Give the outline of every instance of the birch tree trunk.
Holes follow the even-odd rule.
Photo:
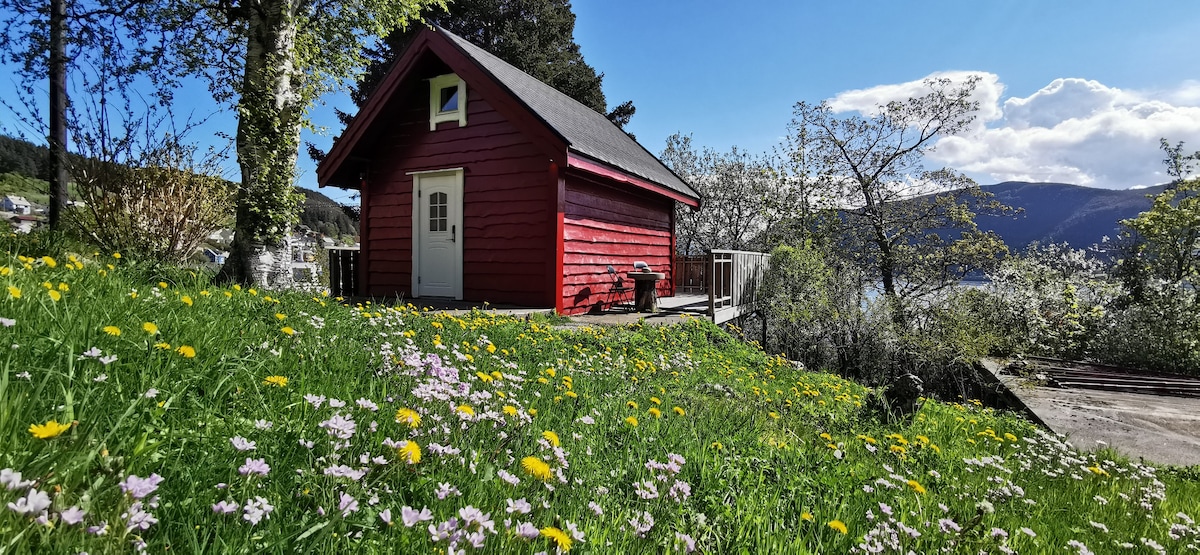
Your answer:
[[[302,76],[296,71],[297,2],[285,0],[261,0],[246,7],[246,57],[238,107],[239,120],[236,139],[236,151],[241,173],[241,184],[237,198],[235,235],[228,260],[221,272],[224,278],[238,283],[285,287],[292,283],[288,262],[290,258],[284,237],[299,208],[299,196],[292,190],[305,102],[300,90]]]

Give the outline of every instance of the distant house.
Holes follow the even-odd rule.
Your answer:
[[[576,314],[604,306],[614,281],[606,266],[632,271],[636,260],[669,275],[657,284],[659,295],[673,296],[675,203],[699,207],[699,194],[653,155],[605,117],[454,34],[436,27],[419,32],[317,169],[319,183],[362,191],[358,293],[373,296],[434,297],[553,307],[560,313]]]
[[[229,252],[227,251],[218,251],[206,248],[202,250],[211,263],[222,265],[226,262]]]
[[[32,206],[24,197],[15,195],[5,195],[2,201],[0,201],[0,207],[4,211],[22,215],[30,215],[32,211]]]
[[[11,228],[14,233],[29,233],[38,227],[43,224],[43,219],[37,216],[26,214],[17,214],[9,218]]]

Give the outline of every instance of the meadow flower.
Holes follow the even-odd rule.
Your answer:
[[[77,506],[73,506],[60,512],[59,515],[62,522],[69,525],[76,525],[81,523],[86,515],[86,512],[81,509]]]
[[[457,488],[446,482],[440,482],[438,488],[435,493],[439,500],[443,500],[451,496],[456,496],[460,495],[460,491]]]
[[[159,392],[156,388],[150,387],[143,395],[144,398],[151,399],[156,398]]]
[[[101,330],[105,333],[111,336],[120,336],[122,332],[119,327],[110,325],[111,326],[106,326]]]
[[[679,532],[675,532],[675,541],[676,545],[682,548],[685,553],[693,553],[695,550],[695,541],[691,536]]]
[[[52,301],[56,302],[60,301],[62,297],[61,293],[55,290],[49,290],[48,294]]]
[[[70,424],[60,424],[55,420],[51,419],[44,424],[32,424],[28,430],[35,438],[42,439],[48,439],[56,437],[60,435],[71,428]]]
[[[511,405],[506,405],[502,408],[502,412],[506,415],[511,416],[517,416],[519,412],[517,408]]]
[[[159,328],[155,323],[151,322],[146,322],[142,325],[142,329],[147,333],[151,335],[157,335],[159,332]]]
[[[256,442],[248,440],[246,438],[239,436],[233,436],[230,440],[234,448],[240,451],[256,450]]]
[[[20,497],[16,502],[10,502],[6,504],[10,510],[19,514],[30,515],[41,513],[50,507],[52,501],[48,494],[35,489],[29,489],[25,496]]]
[[[810,522],[815,519],[814,515],[811,512],[803,511],[800,516],[803,521]]]
[[[636,417],[632,416],[625,418],[625,422],[632,427],[637,427],[639,423]]]
[[[524,498],[516,500],[510,498],[506,500],[506,513],[510,513],[527,514],[532,511],[532,505]]]
[[[513,529],[513,533],[518,536],[528,540],[537,539],[540,535],[540,531],[532,523],[526,522],[520,522]]]
[[[635,492],[640,499],[647,500],[659,498],[659,493],[655,484],[653,481],[635,482]]]
[[[601,516],[605,513],[602,508],[597,502],[592,501],[588,503],[588,508],[597,516]]]
[[[156,491],[163,478],[155,473],[152,473],[148,478],[142,478],[132,474],[128,476],[119,483],[121,491],[130,495],[133,499],[140,500],[150,495]]]
[[[43,256],[41,259],[44,264],[48,267],[53,268],[57,266],[57,263],[55,259],[49,256]]]
[[[961,532],[961,526],[957,524],[954,520],[947,518],[943,518],[938,520],[939,529],[945,534]]]
[[[11,298],[15,299],[19,299],[22,297],[22,293],[20,289],[14,286],[10,286],[6,287]]]
[[[1072,547],[1076,549],[1079,555],[1093,555],[1093,553],[1086,545],[1079,541],[1075,540],[1070,540],[1067,542],[1067,546]]]
[[[686,412],[682,407],[677,406],[673,407],[673,411],[679,416],[683,416],[687,413]]]
[[[263,383],[266,385],[272,385],[278,387],[286,387],[289,381],[287,377],[282,376],[278,375],[273,375],[265,378]]]
[[[515,475],[503,469],[497,470],[497,475],[500,479],[509,484],[514,486],[520,484],[520,479]]]
[[[32,486],[35,482],[31,480],[25,481],[22,480],[22,473],[9,468],[0,470],[0,484],[10,491],[20,489],[24,489]]]
[[[647,411],[652,417],[656,418],[660,418],[662,413],[661,412],[657,407],[652,407]]]
[[[410,528],[419,523],[425,521],[431,521],[433,518],[432,514],[427,507],[423,507],[422,510],[418,511],[406,505],[401,508],[401,518],[404,525]]]
[[[191,297],[189,296],[185,295],[181,297],[181,302],[186,305],[190,307],[191,306],[193,306],[193,301]]]
[[[118,360],[118,356],[114,354],[108,355],[100,357],[96,360],[102,364],[106,366]]]
[[[559,436],[555,432],[551,431],[542,431],[542,437],[551,444],[556,447],[559,447],[561,444]]]
[[[13,327],[16,323],[16,321],[12,319],[0,317],[0,325],[7,327]]]
[[[396,449],[397,455],[401,460],[411,465],[419,463],[421,459],[422,455],[421,449],[417,443],[412,441],[402,441]]]
[[[537,457],[528,456],[522,459],[521,464],[522,468],[530,475],[543,481],[548,481],[553,477],[549,465]]]
[[[264,519],[269,518],[269,514],[273,511],[274,507],[263,497],[257,496],[253,499],[247,501],[243,508],[243,519],[252,524],[250,525],[256,525]]]
[[[455,408],[455,412],[462,418],[468,420],[475,416],[475,411],[470,405],[462,404]]]
[[[221,501],[211,506],[212,510],[215,514],[232,514],[238,511],[239,507],[237,503],[230,501]]]
[[[333,417],[318,424],[318,426],[326,430],[329,435],[339,439],[350,439],[354,434],[356,430],[356,425],[355,420],[336,413]]]
[[[833,520],[827,524],[830,528],[844,535],[848,533],[848,529],[845,523],[839,520]]]
[[[289,336],[293,336],[297,333],[296,332],[292,327],[288,326],[283,326],[280,331],[284,334]]]
[[[265,476],[270,472],[270,467],[263,458],[257,459],[246,458],[244,464],[238,468],[239,475],[247,475],[256,474],[261,476]]]
[[[595,419],[588,415],[586,415],[579,418],[579,422],[580,422],[586,425],[595,425]]]
[[[345,517],[352,513],[359,511],[359,503],[357,499],[342,491],[339,498],[338,510],[342,512],[342,516]]]
[[[146,510],[146,505],[141,501],[137,501],[131,505],[126,512],[120,516],[126,520],[126,533],[135,530],[146,530],[154,524],[158,523],[158,519],[153,514]]]
[[[326,401],[326,397],[322,395],[306,394],[302,397],[315,409],[317,409]]]
[[[196,355],[196,351],[192,346],[186,345],[182,345],[176,349],[177,353],[186,358],[194,358]]]
[[[553,527],[545,527],[540,530],[541,535],[548,538],[556,544],[558,550],[565,552],[570,550],[572,545],[572,538],[560,529]]]
[[[655,523],[653,516],[648,511],[642,511],[641,513],[628,521],[629,524],[635,534],[639,537],[645,537],[653,527]]]
[[[356,400],[356,405],[360,408],[374,412],[378,411],[379,408],[377,404],[370,400],[365,398],[360,398]]]
[[[914,491],[919,494],[925,494],[926,490],[920,483],[915,480],[907,480],[907,485]]]
[[[273,423],[264,419],[256,419],[254,425],[256,429],[263,430],[269,430],[273,428]]]

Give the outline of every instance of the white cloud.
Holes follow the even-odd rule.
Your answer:
[[[931,165],[942,164],[962,171],[984,184],[1009,180],[1062,182],[1114,189],[1148,186],[1167,182],[1158,140],[1185,141],[1188,152],[1200,149],[1200,81],[1189,80],[1170,90],[1132,91],[1109,87],[1096,81],[1073,78],[1057,79],[1029,96],[1000,100],[1004,86],[994,74],[975,72],[947,72],[929,76],[959,78],[972,74],[983,76],[974,98],[980,101],[980,124],[958,136],[941,139],[929,157]],[[829,101],[834,110],[871,113],[874,107],[892,100],[901,100],[920,94],[923,80],[841,93]]]
[[[842,92],[828,101],[830,108],[835,112],[846,112],[855,111],[869,115],[877,113],[879,107],[895,100],[900,101],[929,94],[925,80],[946,78],[955,83],[960,83],[972,76],[978,76],[980,80],[972,96],[972,100],[978,101],[980,106],[977,118],[980,123],[993,121],[1003,116],[999,103],[1004,87],[997,75],[985,72],[957,71],[944,71],[931,74],[921,79],[899,84],[882,85],[869,88]]]

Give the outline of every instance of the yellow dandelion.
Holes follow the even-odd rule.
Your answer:
[[[833,520],[828,523],[828,526],[832,529],[844,535],[848,533],[848,528],[842,521],[838,520]]]
[[[925,494],[926,490],[920,483],[915,480],[908,480],[907,485],[914,491],[919,494]]]
[[[629,409],[636,410],[638,409],[638,404],[634,401],[627,401],[627,406]]]
[[[801,519],[804,521],[810,522],[814,520],[815,518],[813,514],[810,512],[806,511],[801,513]]]
[[[557,527],[547,527],[540,530],[541,535],[553,541],[557,546],[559,552],[566,552],[570,551],[572,544],[572,537]]]
[[[164,289],[168,288],[170,286],[165,282],[160,281],[158,284],[158,287]]]
[[[578,397],[578,395],[573,391],[567,390],[564,395],[573,399]]]
[[[481,372],[476,372],[477,377],[483,382],[486,383],[492,382],[495,379],[491,375],[480,371]]]
[[[49,256],[43,256],[41,260],[47,267],[53,268],[57,266],[57,263],[55,259]]]
[[[819,435],[819,437],[826,440],[827,441],[832,441],[832,438],[830,434],[824,432]]]
[[[252,288],[250,288],[249,290],[248,288],[248,293],[252,295],[252,296],[256,296],[258,295],[258,291],[256,289]]]
[[[176,349],[177,353],[186,358],[193,358],[196,356],[196,352],[194,348],[190,346],[186,345],[182,345]]]
[[[661,418],[662,413],[659,409],[655,407],[652,407],[646,412],[655,418]]]
[[[406,424],[411,428],[417,428],[421,425],[422,416],[414,410],[407,408],[400,408],[395,415],[395,420],[397,423]]]
[[[538,412],[536,408],[531,408],[527,411],[530,416],[537,416]]]
[[[892,445],[888,448],[891,452],[899,455],[902,455],[906,453],[906,449],[900,445]]]
[[[60,282],[57,287],[58,290],[62,292],[68,292],[70,288],[68,284],[63,282]]]
[[[422,452],[418,444],[413,441],[404,441],[397,447],[396,451],[399,458],[408,464],[413,465],[419,463],[422,457]]]
[[[103,327],[103,332],[111,336],[120,336],[122,332],[120,328],[112,325]]]
[[[632,427],[637,427],[639,423],[636,417],[632,416],[628,416],[624,421]]]
[[[71,424],[60,424],[55,420],[50,420],[43,424],[32,424],[28,430],[35,438],[42,439],[48,439],[56,437],[71,428]]]
[[[241,288],[240,284],[234,284],[233,286],[232,284],[232,289],[236,291],[241,291],[242,288]]]
[[[489,354],[493,354],[495,353],[497,349],[495,345],[493,344],[489,344],[486,349]]]
[[[457,412],[468,417],[472,417],[475,416],[475,412],[473,408],[468,405],[464,404],[463,405],[459,405],[456,409]]]
[[[673,410],[676,414],[680,416],[685,416],[686,412],[683,408],[679,406],[674,406]]]
[[[193,306],[193,301],[191,297],[186,295],[181,298],[181,302],[182,302],[188,306]]]
[[[553,368],[549,368],[545,370],[545,373],[552,378],[556,376],[556,372]]]
[[[10,298],[17,299],[21,298],[22,294],[20,289],[11,285],[7,287]]]
[[[168,343],[164,342],[160,342],[153,345],[155,346],[153,347],[164,350],[170,350],[172,346]]]
[[[12,270],[11,268],[7,266],[2,266],[4,267],[0,267],[0,276],[4,276],[6,277],[11,275],[12,274]]]
[[[286,319],[288,317],[284,314],[280,313],[276,313],[275,316],[276,319],[281,321]]]
[[[519,411],[515,406],[509,405],[505,405],[502,409],[503,413],[509,416],[517,416]]]
[[[55,290],[49,290],[48,294],[52,300],[52,301],[57,302],[61,300],[62,296],[60,292]]]
[[[549,481],[552,477],[552,473],[549,465],[537,457],[529,456],[522,459],[521,464],[522,468],[531,476],[544,481]]]
[[[151,322],[145,322],[142,327],[145,332],[151,335],[157,335],[159,332],[159,328],[155,323]]]
[[[295,335],[295,331],[292,327],[288,326],[283,326],[285,327],[281,328],[281,332],[285,334],[290,336]]]
[[[651,397],[650,400],[653,404],[658,405],[659,405],[663,402],[657,397]]]
[[[286,387],[288,384],[288,378],[283,376],[277,375],[273,375],[265,378],[263,383],[266,385],[272,385],[278,387]]]
[[[114,259],[118,259],[122,258],[122,256],[119,252],[115,252],[111,255]]]
[[[780,415],[776,412],[772,411],[768,413],[768,416],[773,419],[779,419]]]

